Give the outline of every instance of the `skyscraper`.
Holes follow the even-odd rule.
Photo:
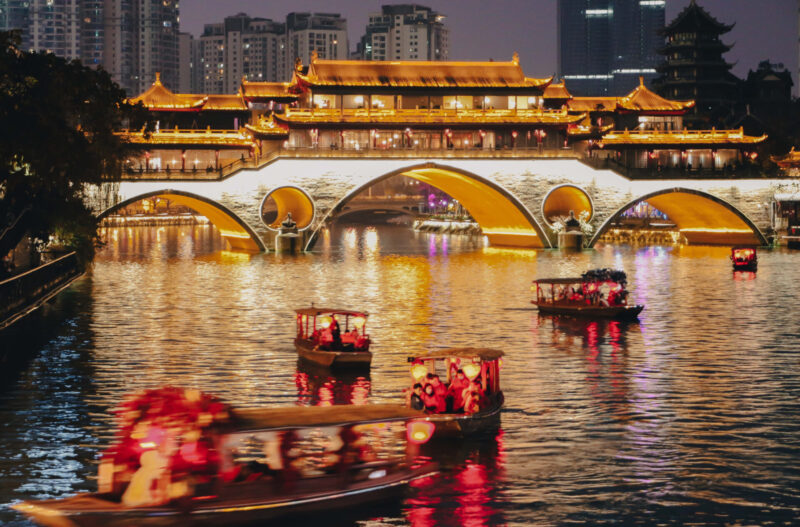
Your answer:
[[[313,51],[321,59],[333,60],[337,59],[344,60],[349,59],[349,49],[347,33],[347,21],[338,14],[318,13],[289,13],[286,20],[286,72],[293,71],[295,58],[300,58],[304,64],[309,64]]]
[[[665,23],[665,0],[559,0],[558,7],[559,63],[559,75],[567,81],[570,91],[578,95],[623,95],[631,91],[638,83],[638,77],[643,76],[647,82],[656,77],[656,67],[660,60],[658,51],[663,45],[663,37],[659,34]]]
[[[448,31],[443,22],[445,16],[432,10],[431,8],[414,4],[401,4],[397,5],[383,5],[381,13],[371,13],[366,30],[359,43],[356,55],[360,60],[424,60],[428,61],[447,60],[449,52]]]
[[[51,52],[68,59],[79,59],[86,65],[96,67],[102,65],[129,94],[141,92],[152,83],[156,72],[161,72],[165,85],[178,86],[178,0],[0,0],[0,30],[19,29],[22,34],[22,48],[31,51]]]

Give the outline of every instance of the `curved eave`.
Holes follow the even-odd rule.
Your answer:
[[[239,136],[233,137],[204,137],[201,133],[194,137],[177,134],[165,137],[152,134],[146,138],[141,133],[132,134],[120,133],[133,147],[151,148],[166,147],[174,148],[201,149],[232,149],[253,148],[253,143],[251,138]]]
[[[338,118],[326,116],[313,117],[276,115],[275,120],[284,123],[290,127],[316,125],[386,126],[399,127],[434,126],[462,127],[466,126],[477,127],[490,125],[495,126],[535,126],[539,125],[564,126],[578,123],[586,118],[586,113],[576,115],[570,114],[555,116],[544,116],[537,118],[522,118],[510,116],[505,118],[487,118],[477,119],[450,117],[423,119],[410,119],[404,115],[396,118],[389,118],[377,116],[352,117]]]
[[[279,127],[273,128],[264,128],[247,124],[245,124],[245,128],[256,136],[260,138],[285,138],[289,136],[289,131],[285,129]]]
[[[614,134],[607,134],[602,139],[603,147],[613,148],[616,147],[646,147],[650,148],[661,147],[670,147],[679,146],[683,148],[706,148],[724,146],[729,146],[733,148],[737,148],[755,145],[767,140],[767,135],[756,137],[749,136],[739,137],[730,137],[726,136],[718,137],[666,137],[662,136],[656,137],[634,137],[622,135],[614,138]]]

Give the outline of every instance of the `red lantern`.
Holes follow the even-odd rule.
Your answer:
[[[432,422],[421,420],[415,420],[409,422],[407,425],[407,437],[409,442],[419,445],[427,442],[432,436],[435,430],[435,426]]]

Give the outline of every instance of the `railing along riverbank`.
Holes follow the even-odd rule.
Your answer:
[[[33,311],[66,287],[82,274],[76,253],[72,252],[45,264],[13,277],[0,281],[0,329],[4,329]]]

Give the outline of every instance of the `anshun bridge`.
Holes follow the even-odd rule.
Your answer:
[[[279,225],[289,212],[298,223],[306,249],[312,248],[321,229],[345,210],[359,192],[384,179],[401,174],[441,189],[467,208],[493,246],[554,247],[555,238],[548,226],[548,216],[586,211],[596,231],[591,246],[625,210],[644,200],[666,214],[689,244],[764,244],[775,194],[793,186],[789,177],[764,178],[755,164],[757,146],[767,138],[747,136],[740,130],[685,130],[682,118],[694,102],[664,100],[642,84],[625,97],[573,97],[564,84],[524,76],[516,55],[510,62],[393,62],[329,61],[313,58],[307,68],[298,62],[290,83],[243,82],[236,95],[175,94],[157,79],[148,91],[133,99],[151,110],[159,123],[157,131],[148,135],[134,131],[121,131],[142,150],[120,179],[97,191],[96,212],[106,216],[135,201],[162,196],[206,215],[232,247],[269,250]],[[277,219],[262,220],[262,205],[268,197],[278,206]]]

